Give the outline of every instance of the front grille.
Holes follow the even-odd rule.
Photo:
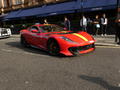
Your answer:
[[[83,46],[76,48],[80,51],[87,50],[91,48],[94,48],[94,44],[90,44],[90,45]]]
[[[71,47],[70,46],[69,51],[71,51],[71,53],[77,53],[81,51],[87,50],[91,48],[94,48],[94,44],[89,44],[91,45],[87,45],[78,47]]]

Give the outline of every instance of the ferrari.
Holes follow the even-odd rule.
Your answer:
[[[28,47],[33,46],[44,50],[49,52],[52,55],[60,55],[71,56],[87,53],[95,50],[95,44],[94,46],[95,40],[91,35],[90,35],[86,32],[83,31],[75,32],[67,30],[66,29],[61,27],[57,25],[51,24],[40,24],[36,25],[33,25],[29,27],[26,29],[24,29],[20,31],[20,39],[21,45],[25,46],[23,47]]]

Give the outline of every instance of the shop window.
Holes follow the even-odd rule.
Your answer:
[[[15,5],[17,5],[22,4],[22,0],[15,0]]]
[[[2,1],[0,0],[0,9],[2,6]]]
[[[4,6],[5,8],[8,7],[8,0],[4,0]]]

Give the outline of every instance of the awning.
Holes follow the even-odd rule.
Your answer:
[[[117,5],[117,0],[88,0],[83,2],[83,7],[86,8],[100,7],[105,7],[110,6]]]
[[[13,11],[8,14],[5,18],[6,20],[13,19],[23,18],[31,16],[48,16],[61,14],[70,13],[74,13],[76,11],[80,12],[82,11],[81,8],[82,4],[83,6],[83,10],[85,11],[89,11],[104,10],[109,9],[113,8],[112,9],[116,7],[117,3],[117,0],[98,0],[100,1],[96,0],[84,0],[82,3],[81,0],[73,0],[75,1],[60,3],[58,4],[46,5],[39,7],[27,9],[22,9],[17,11]]]
[[[7,19],[18,18],[22,17],[35,16],[45,16],[54,15],[67,13],[71,13],[75,12],[75,9],[77,9],[76,3],[78,2],[74,1],[73,2],[69,2],[57,4],[49,5],[45,5],[41,7],[33,8],[29,9],[25,9],[17,11],[14,11],[10,13],[9,14],[6,18]]]
[[[3,21],[4,20],[4,16],[5,17],[9,14],[4,14],[0,15],[0,21]]]
[[[101,7],[103,6],[99,7],[86,8],[83,9],[83,12],[90,12],[95,11],[99,11],[103,10],[101,11],[106,10],[111,10],[116,8],[116,5],[112,5],[114,6],[106,6],[108,7],[105,6]],[[81,10],[78,10],[78,12],[81,12]]]
[[[107,10],[115,9],[117,6],[117,0],[85,0],[85,2],[84,0],[82,4],[83,6],[83,10],[84,12],[93,11]],[[81,12],[80,8],[79,10],[78,8],[78,12]]]
[[[4,18],[7,19],[14,18],[15,17],[22,11],[20,10],[16,10],[18,11],[12,11]]]

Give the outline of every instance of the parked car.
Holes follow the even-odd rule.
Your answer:
[[[21,37],[21,44],[26,47],[33,46],[39,48],[40,48],[47,51],[52,55],[57,55],[62,54],[67,56],[71,56],[79,54],[87,53],[93,51],[95,48],[94,44],[95,42],[94,38],[86,32],[82,31],[77,32],[69,31],[68,31],[61,27],[57,25],[47,24],[40,24],[38,25],[34,25],[30,27],[29,27],[26,29],[20,31]]]
[[[7,38],[11,36],[12,34],[11,33],[11,29],[9,28],[0,28],[0,38]]]

